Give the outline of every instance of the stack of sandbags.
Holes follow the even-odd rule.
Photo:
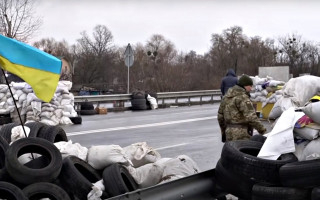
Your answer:
[[[308,102],[310,98],[317,94],[320,90],[320,77],[308,75],[299,77],[295,78],[292,78],[286,83],[282,89],[282,95],[275,104],[269,114],[269,118],[271,119],[275,119],[279,117],[282,113],[284,111],[291,107],[298,107],[303,106]]]
[[[273,78],[268,76],[265,78],[261,78],[258,76],[254,76],[256,77],[250,77],[253,81],[254,87],[253,91],[250,94],[250,99],[254,102],[262,102],[262,107],[269,103],[275,103],[282,96],[281,93],[281,89],[285,82],[281,81],[273,80]]]
[[[36,97],[33,93],[28,95],[27,108],[27,121],[26,123],[30,122],[39,121],[45,124],[49,125],[68,124],[72,124],[72,123],[69,117],[75,117],[78,115],[74,109],[74,98],[73,94],[69,92],[73,84],[69,81],[59,81],[55,94],[51,101],[49,103],[45,103]]]
[[[0,87],[0,114],[9,114],[13,122],[20,122],[19,116],[14,104],[15,102],[16,104],[23,122],[35,122],[35,121],[44,123],[48,125],[68,124],[72,123],[69,117],[76,117],[77,113],[74,109],[74,98],[73,94],[69,92],[73,84],[69,81],[60,81],[58,85],[54,96],[50,102],[46,103],[41,100],[34,94],[32,89],[30,85],[24,82],[17,83],[13,82],[10,83],[10,87],[13,95],[13,98],[7,85],[1,84]]]

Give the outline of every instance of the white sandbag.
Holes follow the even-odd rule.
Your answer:
[[[60,105],[64,105],[62,106],[67,105],[72,105],[72,99],[62,99],[60,103]]]
[[[0,84],[0,92],[2,93],[6,93],[8,90],[8,86],[4,84]]]
[[[58,89],[60,87],[64,87],[68,90],[71,90],[72,86],[72,82],[70,81],[59,81],[58,84]]]
[[[309,117],[315,122],[319,124],[320,124],[320,101],[317,102],[309,103],[304,107],[300,107],[301,110]]]
[[[76,156],[77,157],[85,161],[87,160],[88,148],[82,146],[78,143],[72,143],[72,142],[70,139],[68,142],[62,141],[54,143],[54,144],[59,150],[62,156],[62,158],[64,158],[70,155]]]
[[[58,118],[62,118],[63,116],[62,109],[59,108],[53,111],[54,115],[58,117]]]
[[[100,198],[105,190],[105,187],[103,183],[103,182],[102,178],[101,180],[97,181],[99,182],[93,183],[92,190],[88,193],[87,198],[87,200],[101,200],[101,198]]]
[[[138,143],[132,144],[128,146],[123,148],[124,151],[127,156],[131,161],[132,162],[134,167],[139,167],[146,164],[151,163],[153,163],[160,159],[161,157],[159,153],[151,147],[148,146],[146,142],[140,142]]]
[[[56,122],[52,120],[46,118],[42,118],[41,117],[40,122],[50,126],[55,126],[59,124],[59,123]]]
[[[292,102],[290,98],[284,97],[282,97],[275,103],[269,114],[268,118],[271,119],[275,119],[281,116],[281,115],[284,111],[289,109],[291,107],[296,107],[296,105]]]
[[[267,96],[268,95],[268,91],[265,89],[261,91],[262,96]]]
[[[184,177],[192,175],[200,172],[200,170],[196,163],[189,157],[185,155],[179,155],[178,157],[174,158],[171,159],[165,162],[160,161],[159,163],[157,162],[155,163],[161,166],[164,166],[164,170],[162,178],[162,180],[169,180],[167,179],[174,180],[169,177]]]
[[[63,116],[59,121],[60,124],[64,125],[73,124],[73,123],[70,119],[69,117]]]
[[[88,149],[87,162],[93,167],[98,170],[103,169],[108,166],[114,163],[119,163],[125,165],[132,165],[131,161],[129,159],[126,155],[123,149],[118,145],[99,145],[97,146],[92,146]]]
[[[298,161],[302,161],[306,160],[306,159],[303,152],[305,148],[310,141],[308,140],[304,140],[303,142],[295,143],[295,150],[294,155],[297,157]]]
[[[55,110],[55,108],[47,106],[42,106],[41,109],[42,112],[54,112]]]
[[[319,130],[310,128],[308,127],[305,127],[301,128],[294,128],[293,131],[294,135],[308,140],[313,140],[319,137]]]
[[[284,86],[282,90],[283,90],[283,95],[287,97],[290,97],[294,103],[298,106],[304,106],[306,102],[308,102],[310,98],[317,94],[318,91],[320,91],[320,77],[310,75],[306,75],[306,76],[297,77],[295,78],[291,78]]]
[[[19,100],[18,100],[21,105],[25,100],[26,102],[27,96],[27,95],[28,94],[24,93],[19,96]]]
[[[153,97],[148,94],[147,99],[150,103],[152,111],[154,109],[156,109],[158,108],[158,106],[156,98]]]
[[[164,169],[164,166],[161,166],[154,163],[148,163],[150,164],[146,164],[137,168],[131,167],[133,166],[128,166],[126,167],[131,175],[134,179],[137,184],[138,184],[139,188],[143,188],[152,186],[157,184],[161,181]]]
[[[51,118],[52,115],[53,117],[53,112],[46,111],[42,111],[40,114],[41,119],[43,117],[45,117],[49,119]]]
[[[195,174],[200,172],[200,170],[198,166],[189,156],[185,155],[179,155],[177,157],[167,161],[165,164],[166,164],[166,169],[165,167],[164,175],[169,174],[167,175],[172,174],[174,173],[179,175],[183,175],[187,176]]]
[[[311,141],[306,145],[306,146],[303,152],[303,157],[304,155],[305,160],[309,160],[318,159],[320,158],[320,139],[316,139]]]
[[[27,105],[31,104],[31,102],[42,102],[42,100],[41,100],[33,93],[29,93],[27,96]]]
[[[26,126],[22,127],[23,126],[19,125],[14,127],[11,129],[11,142],[10,144],[14,142],[19,139],[23,138],[28,137],[28,136],[30,132],[30,128]],[[24,127],[25,133],[23,130]]]

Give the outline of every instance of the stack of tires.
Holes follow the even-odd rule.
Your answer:
[[[146,96],[145,92],[140,91],[138,92],[134,92],[132,93],[131,102],[131,109],[134,110],[147,110],[147,103]]]
[[[14,123],[3,126],[0,130],[0,199],[15,199],[20,200],[48,198],[58,200],[68,200],[73,199],[82,200],[86,200],[88,194],[92,189],[93,184],[103,179],[105,188],[101,198],[104,199],[132,191],[137,189],[137,185],[125,167],[116,163],[108,166],[103,171],[98,171],[85,161],[75,156],[69,155],[63,159],[61,154],[58,149],[53,143],[63,141],[68,141],[66,134],[62,128],[58,126],[50,126],[37,122],[25,124],[30,128],[30,133],[28,137],[19,139],[11,143],[11,129],[18,125]],[[26,156],[33,159],[22,159]]]
[[[265,139],[262,135],[257,137],[253,137],[252,140],[227,142],[223,147],[220,160],[217,163],[215,170],[215,178],[218,185],[227,193],[234,195],[240,199],[265,200],[270,200],[279,199],[283,200],[287,199],[294,200],[305,200],[309,199],[313,200],[320,199],[320,160],[299,161],[293,153],[284,154],[280,156],[278,160],[270,160],[258,158],[257,156],[262,146]]]
[[[81,103],[81,107],[80,114],[83,115],[93,115],[97,114],[96,110],[95,110],[92,102],[83,102]]]

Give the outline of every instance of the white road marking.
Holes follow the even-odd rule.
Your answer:
[[[183,146],[188,144],[190,143],[183,143],[174,145],[171,146],[167,146],[163,147],[155,148],[155,150],[161,150],[165,149],[172,148],[180,146]]]
[[[165,122],[155,123],[139,125],[130,126],[120,127],[111,128],[103,129],[91,130],[85,131],[73,132],[67,133],[67,136],[81,135],[93,133],[109,132],[110,131],[124,130],[138,128],[143,128],[157,126],[161,126],[175,124],[192,122],[196,121],[200,121],[213,119],[217,118],[217,116],[213,116],[211,117],[195,118],[193,119],[181,120]]]

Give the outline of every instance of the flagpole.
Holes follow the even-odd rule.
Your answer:
[[[14,104],[17,111],[19,117],[20,123],[22,127],[25,137],[27,137],[27,135],[22,121],[19,110],[16,104],[16,102],[13,95],[12,91],[6,76],[5,77],[5,73],[2,67],[1,68],[2,72],[5,79],[6,83],[8,86],[11,96],[13,99]]]

